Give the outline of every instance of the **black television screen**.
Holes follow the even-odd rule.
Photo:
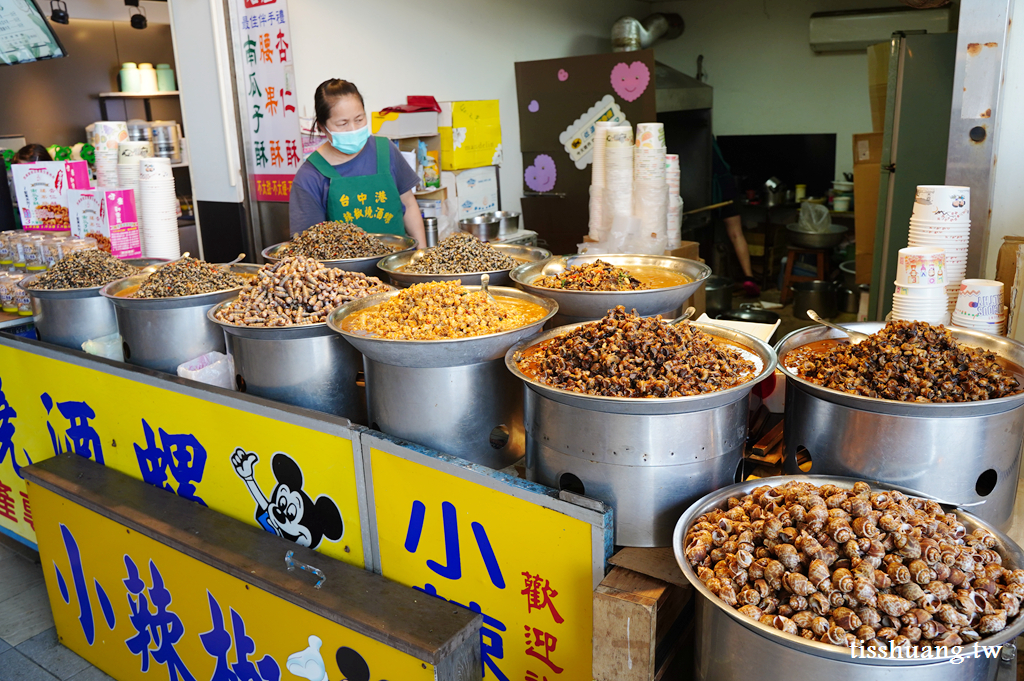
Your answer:
[[[46,20],[34,0],[1,0],[0,5],[0,64],[10,65],[68,56],[52,28]]]

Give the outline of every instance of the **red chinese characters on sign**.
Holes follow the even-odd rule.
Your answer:
[[[524,587],[520,593],[527,598],[527,614],[543,611],[548,612],[556,624],[564,624],[564,618],[558,613],[554,600],[558,595],[557,590],[551,587],[550,581],[538,574],[523,571]],[[554,674],[561,674],[565,669],[557,665],[551,658],[557,647],[557,637],[553,634],[534,626],[524,625],[526,644],[526,654],[544,663]],[[538,675],[535,671],[527,671],[526,681],[547,681],[547,677]]]
[[[277,0],[244,0],[244,7],[247,9],[251,9],[270,5],[274,4]]]
[[[290,195],[291,187],[294,175],[261,175],[255,180],[255,185],[257,200],[266,201],[287,201]]]

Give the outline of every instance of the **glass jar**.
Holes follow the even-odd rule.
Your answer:
[[[21,242],[26,272],[38,272],[40,269],[45,270],[45,266],[41,266],[41,248],[44,237],[43,235],[30,234],[22,238]]]
[[[17,283],[23,279],[25,275],[17,274],[7,274],[0,277],[0,308],[3,312],[12,314],[18,312],[18,305],[16,297],[16,292],[22,292],[17,286]]]
[[[0,232],[0,272],[9,272],[14,270],[14,256],[12,252],[12,242],[18,235],[22,233],[20,229],[16,231],[10,231]]]
[[[41,260],[48,270],[61,259],[61,251],[60,246],[68,237],[61,235],[47,235],[43,240],[41,247]]]

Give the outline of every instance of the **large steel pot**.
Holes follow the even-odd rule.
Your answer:
[[[635,309],[640,316],[654,316],[659,314],[671,318],[687,299],[702,286],[711,273],[711,269],[699,261],[667,256],[613,254],[609,255],[577,255],[519,266],[511,272],[511,278],[517,286],[528,292],[557,300],[560,312],[552,321],[551,326],[560,326],[599,319],[616,306],[623,305],[627,311]],[[689,278],[689,282],[677,286],[635,291],[575,291],[555,289],[533,285],[533,281],[541,276],[557,274],[570,267],[594,262],[599,259],[618,267],[659,267]]]
[[[760,363],[760,370],[751,381],[727,390],[696,396],[673,398],[618,398],[587,395],[548,386],[524,374],[516,364],[527,349],[580,325],[561,327],[515,345],[505,356],[506,366],[524,383],[527,466],[533,478],[551,487],[571,490],[604,501],[614,507],[615,544],[629,546],[668,546],[676,518],[691,502],[708,492],[733,482],[742,459],[747,434],[748,400],[752,387],[773,373],[777,358],[769,345],[747,334],[711,324],[694,324],[709,335],[747,347],[750,357]]]
[[[512,286],[511,269],[484,272],[453,274],[423,274],[407,272],[403,269],[415,258],[421,258],[431,249],[421,251],[400,253],[385,258],[379,264],[380,269],[386,273],[393,285],[400,287],[408,287],[414,284],[436,281],[449,281],[460,280],[463,285],[479,285],[483,274],[490,275],[490,284],[494,286]],[[498,243],[489,246],[521,263],[527,264],[543,261],[551,257],[551,251],[533,246]]]
[[[794,294],[793,303],[793,314],[797,319],[810,320],[807,310],[813,310],[822,317],[830,319],[836,316],[838,312],[837,302],[838,290],[837,286],[832,282],[819,280],[792,283],[791,288]]]
[[[224,330],[227,351],[234,357],[235,383],[239,391],[297,406],[345,417],[357,423],[367,424],[365,388],[357,383],[357,376],[363,369],[362,355],[323,322],[299,326],[266,328],[237,325],[218,320],[215,315],[219,309],[233,302],[234,298],[208,309],[207,318]]]
[[[509,347],[523,339],[535,335],[557,311],[557,303],[511,288],[489,286],[492,295],[515,298],[540,305],[547,310],[546,316],[530,325],[501,333],[451,340],[421,341],[387,340],[349,332],[342,327],[343,320],[353,313],[381,303],[400,292],[381,293],[348,303],[334,310],[327,323],[363,354],[366,382],[368,420],[374,429],[496,469],[504,468],[522,457],[526,448],[522,419],[522,391],[517,381],[505,368],[503,359]]]
[[[125,360],[131,364],[174,374],[180,364],[213,351],[225,352],[226,347],[222,330],[207,318],[207,311],[215,305],[237,295],[240,287],[209,293],[169,298],[127,298],[119,294],[144,282],[148,275],[135,275],[108,284],[100,289],[100,295],[113,304]],[[235,264],[229,268],[235,273],[254,274],[259,266]]]
[[[368,234],[395,250],[389,255],[337,260],[328,260],[320,261],[327,267],[355,272],[361,272],[369,276],[375,276],[384,278],[384,273],[376,267],[381,259],[397,254],[415,251],[416,243],[411,237],[379,233]],[[282,252],[290,242],[283,242],[264,249],[261,254],[266,262],[275,263],[287,256]]]
[[[705,299],[706,311],[710,316],[714,316],[721,312],[732,309],[732,291],[734,283],[732,280],[721,276],[712,276],[707,279],[705,290]]]
[[[47,290],[27,287],[41,275],[37,274],[21,280],[17,285],[31,296],[35,326],[40,340],[57,345],[82,351],[82,344],[87,341],[115,333],[118,329],[114,308],[108,300],[100,295],[100,287]]]
[[[725,508],[730,497],[740,497],[769,481],[759,479],[741,483],[713,492],[690,506],[677,522],[673,537],[674,552],[680,569],[699,594],[696,605],[695,678],[699,681],[733,681],[737,679],[764,681],[793,681],[797,679],[824,679],[850,681],[992,681],[1001,667],[1009,671],[1006,681],[1015,679],[1014,639],[1024,631],[1024,617],[1020,617],[1001,632],[983,639],[979,645],[1006,646],[1003,651],[1010,663],[984,657],[967,657],[955,664],[948,660],[853,658],[849,649],[809,640],[777,630],[743,615],[717,598],[698,578],[684,555],[683,541],[687,530],[700,515],[717,508]],[[997,536],[1004,565],[1024,566],[1024,552],[1010,539],[996,528],[969,514],[954,510],[969,532],[979,527],[986,528]],[[814,475],[779,478],[779,484],[792,480],[804,480],[819,485],[829,483],[851,489],[855,479]],[[872,483],[875,489],[900,489],[916,496],[927,496],[898,486]],[[974,651],[970,644],[963,646],[963,652]]]
[[[823,232],[816,232],[802,231],[798,223],[792,223],[786,226],[786,236],[788,244],[793,247],[809,249],[827,249],[838,245],[848,231],[848,227],[836,224],[831,224],[828,230]]]
[[[785,356],[790,350],[820,340],[845,337],[840,333],[819,325],[789,333],[776,346],[780,368],[786,374],[786,471],[796,474],[796,453],[801,447],[807,450],[812,462],[812,473],[864,477],[914,489],[945,502],[972,509],[974,514],[999,527],[1008,527],[1015,502],[1021,451],[1024,440],[1024,394],[986,401],[963,403],[917,403],[892,401],[849,394],[814,385],[784,366]],[[976,331],[951,327],[950,331],[959,342],[991,351],[1019,365],[1024,365],[1024,346],[1016,341]],[[849,328],[871,334],[884,327],[880,322],[848,323]]]

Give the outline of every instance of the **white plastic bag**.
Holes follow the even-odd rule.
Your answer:
[[[206,384],[231,390],[235,390],[235,373],[233,357],[219,352],[211,352],[177,366],[177,375]]]
[[[82,349],[89,354],[117,361],[124,361],[123,352],[123,345],[119,332],[102,337],[85,341],[82,345]]]
[[[457,214],[458,208],[454,199],[447,199],[442,202],[442,207],[441,214],[437,216],[438,226],[438,242],[451,235],[459,231]]]
[[[831,224],[830,212],[826,206],[819,204],[814,204],[805,202],[801,204],[798,223],[800,231],[815,233],[821,233],[828,232]]]

